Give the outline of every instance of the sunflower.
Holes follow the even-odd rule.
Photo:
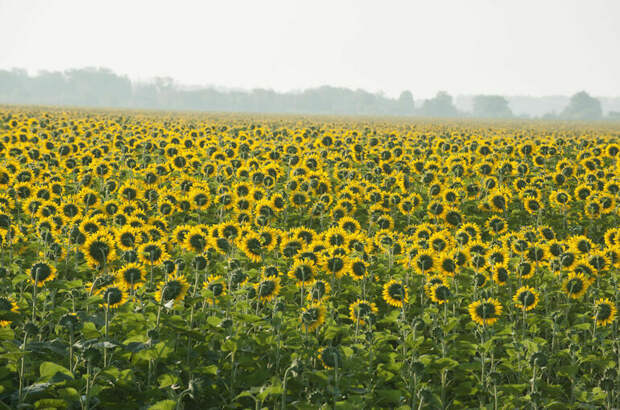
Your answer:
[[[116,242],[120,250],[127,251],[132,250],[139,242],[140,238],[138,234],[138,230],[128,225],[126,225],[117,230],[115,236]]]
[[[493,236],[500,235],[506,233],[508,229],[508,225],[507,221],[503,218],[496,215],[489,218],[485,223],[485,227]]]
[[[543,209],[543,205],[538,199],[530,197],[527,197],[523,199],[523,205],[527,212],[533,215],[537,214]]]
[[[569,272],[568,276],[563,282],[562,289],[570,298],[575,299],[579,299],[584,295],[591,283],[582,273]]]
[[[307,259],[301,259],[294,262],[287,275],[292,279],[296,281],[297,286],[301,287],[310,285],[314,281],[316,273],[316,266],[311,260]]]
[[[256,291],[256,295],[261,302],[268,302],[275,298],[279,293],[281,288],[280,283],[280,277],[263,277],[259,282],[253,285]]]
[[[437,265],[442,274],[449,276],[454,276],[456,272],[457,267],[457,263],[454,258],[453,254],[443,251],[437,259]]]
[[[115,259],[116,255],[115,251],[113,238],[108,234],[102,232],[87,237],[85,242],[82,246],[82,251],[86,260],[90,267],[94,269],[99,267],[103,267]]]
[[[449,300],[452,295],[448,286],[444,283],[437,283],[432,285],[428,293],[432,301],[439,304],[444,304]]]
[[[324,253],[320,260],[320,266],[325,270],[328,275],[332,275],[339,280],[345,273],[350,271],[350,262],[349,258],[343,255],[343,253],[337,250],[341,248],[331,248],[330,250]]]
[[[462,223],[464,219],[463,215],[458,208],[454,207],[448,207],[443,216],[444,220],[449,226],[454,227],[459,227]]]
[[[355,280],[359,280],[365,278],[368,274],[368,265],[363,259],[359,258],[355,258],[350,261],[350,268],[349,273]]]
[[[522,261],[516,265],[516,271],[519,276],[523,279],[529,279],[533,277],[535,272],[535,267],[530,262],[526,261]]]
[[[588,264],[594,269],[594,273],[597,275],[608,269],[611,265],[611,262],[605,252],[600,250],[592,250],[586,257]]]
[[[520,309],[527,311],[534,309],[537,305],[539,301],[539,295],[537,291],[533,288],[528,286],[523,286],[517,290],[513,298],[516,307]]]
[[[324,323],[325,319],[325,314],[326,310],[324,306],[316,303],[302,309],[300,318],[303,328],[308,332],[312,332],[317,329],[320,325]]]
[[[141,265],[135,263],[131,263],[124,266],[116,273],[116,276],[121,283],[128,289],[133,290],[137,286],[138,286],[145,281],[145,273]]]
[[[329,283],[323,280],[314,280],[310,286],[307,298],[311,303],[321,303],[326,300],[329,296],[331,289],[331,287]]]
[[[469,312],[472,320],[480,325],[493,325],[498,319],[502,312],[503,308],[500,302],[494,298],[488,298],[472,302],[468,307]]]
[[[394,307],[402,308],[404,304],[408,303],[408,290],[406,286],[400,281],[395,280],[391,280],[384,285],[382,294],[384,299],[386,303]]]
[[[572,250],[576,253],[581,254],[588,254],[594,247],[592,241],[585,236],[581,235],[577,235],[572,237],[569,241],[569,245]]]
[[[224,279],[221,275],[210,275],[204,283],[203,281],[203,286],[208,292],[207,302],[210,304],[218,303],[220,297],[226,295],[226,283]]]
[[[161,281],[158,287],[158,291],[156,295],[156,299],[159,303],[166,304],[170,302],[177,302],[182,300],[185,296],[189,288],[189,284],[183,276],[175,273],[175,274],[170,275],[167,282]]]
[[[378,311],[375,303],[369,302],[365,300],[358,299],[349,306],[349,318],[355,323],[364,326],[367,322],[374,323],[375,317]]]
[[[318,354],[317,356],[321,362],[323,366],[327,369],[332,369],[341,365],[342,361],[340,351],[338,347],[332,346],[323,347],[318,350]]]
[[[503,188],[497,188],[492,191],[487,198],[488,203],[490,207],[493,211],[498,213],[502,213],[506,211],[508,207],[511,195],[509,189],[501,187]]]
[[[252,262],[259,263],[262,258],[262,244],[261,237],[258,233],[250,232],[237,239],[238,246],[244,253]]]
[[[420,250],[414,257],[413,262],[413,266],[418,270],[420,274],[424,274],[429,272],[437,268],[437,263],[436,252],[432,250],[427,249],[425,250]]]
[[[43,286],[45,282],[52,280],[56,277],[56,268],[48,262],[38,262],[33,264],[30,270],[30,281],[35,284],[39,287]]]
[[[617,310],[615,304],[607,298],[599,298],[595,303],[595,314],[593,318],[596,322],[597,326],[605,326],[613,322],[616,316]]]
[[[109,308],[116,308],[124,304],[127,300],[127,295],[125,290],[123,286],[115,283],[111,284],[98,290],[97,292],[103,299],[103,303]]]
[[[151,266],[158,265],[170,257],[166,250],[166,245],[161,241],[156,242],[147,242],[143,244],[139,247],[138,254],[138,258],[143,264]]]
[[[507,263],[502,264],[494,265],[492,269],[493,272],[492,277],[497,284],[504,287],[509,279],[509,272]]]
[[[182,247],[189,252],[193,252],[197,254],[202,254],[207,250],[209,243],[209,238],[207,233],[199,226],[194,226],[186,230],[179,230],[179,227],[175,231],[174,236],[177,240],[182,238]],[[184,236],[181,238],[180,234],[184,232]]]
[[[5,312],[9,312],[18,313],[18,307],[15,301],[11,297],[0,296],[0,311]],[[13,323],[9,320],[0,320],[0,327],[6,327]]]

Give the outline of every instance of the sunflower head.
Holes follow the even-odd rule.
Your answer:
[[[607,298],[599,298],[595,303],[595,313],[593,318],[596,322],[597,326],[606,326],[614,321],[617,311],[615,304]]]
[[[358,299],[349,306],[349,318],[356,324],[363,326],[367,324],[371,324],[375,322],[378,310],[375,304],[367,301],[367,300]]]
[[[493,325],[501,315],[503,308],[499,301],[493,297],[472,302],[468,307],[470,315],[473,321],[481,325]]]
[[[300,319],[303,328],[308,332],[312,332],[316,330],[320,325],[324,323],[325,319],[325,312],[326,310],[324,306],[320,304],[313,304],[303,309],[302,310]]]
[[[126,292],[122,285],[116,284],[112,284],[102,288],[96,292],[103,298],[102,303],[109,308],[115,308],[120,306],[127,301],[127,297]]]
[[[404,304],[408,303],[408,290],[406,286],[401,282],[396,280],[391,280],[385,284],[383,288],[383,297],[386,303],[390,305],[395,307],[402,308]]]
[[[539,301],[539,295],[537,291],[531,287],[527,286],[523,286],[517,290],[513,298],[516,307],[523,310],[528,311],[534,309],[537,305]]]
[[[163,281],[159,283],[158,290],[156,298],[159,303],[166,304],[170,302],[177,302],[183,299],[185,296],[189,287],[188,283],[184,277],[180,275],[174,274],[170,275],[167,282]]]
[[[56,268],[48,262],[42,261],[33,264],[30,270],[30,281],[39,287],[43,286],[47,282],[55,278],[56,274]]]

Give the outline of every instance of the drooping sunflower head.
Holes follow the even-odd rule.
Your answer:
[[[378,310],[375,304],[366,300],[358,299],[349,306],[349,318],[356,324],[363,326],[369,323],[371,324],[375,322],[376,316]]]
[[[109,308],[116,308],[124,304],[127,300],[127,295],[125,290],[123,286],[119,284],[114,283],[101,289],[97,292],[103,299],[102,303]]]
[[[123,285],[129,289],[132,289],[141,284],[145,281],[145,274],[143,269],[140,264],[135,263],[131,263],[124,266],[118,271],[116,275],[118,279]]]
[[[513,298],[515,305],[518,309],[522,309],[528,311],[534,309],[537,305],[539,301],[539,295],[537,291],[533,288],[528,286],[523,286],[517,290]]]
[[[207,301],[211,304],[218,303],[221,298],[226,294],[226,283],[224,279],[221,275],[210,275],[207,279],[203,284],[203,288],[206,290],[207,296]]]
[[[408,291],[407,287],[400,281],[395,280],[391,280],[385,284],[383,288],[383,298],[387,304],[395,307],[402,308],[404,304],[408,303]]]
[[[291,279],[295,280],[298,286],[306,286],[310,285],[315,278],[316,272],[316,267],[314,263],[310,260],[306,259],[301,259],[294,262],[288,273],[288,275]]]
[[[617,309],[615,305],[612,301],[607,298],[599,298],[595,303],[595,314],[593,318],[596,322],[597,326],[606,326],[614,321],[617,313]]]
[[[324,323],[325,319],[325,314],[326,308],[321,304],[317,304],[315,303],[303,309],[302,310],[300,318],[302,326],[307,332],[312,332],[316,330],[320,325]]]
[[[449,300],[452,295],[449,288],[446,284],[442,283],[438,283],[430,287],[430,297],[432,301],[439,304],[443,304],[449,301]]]
[[[172,301],[177,302],[184,298],[189,288],[189,284],[183,276],[174,274],[170,275],[167,282],[163,281],[159,283],[156,299],[159,303],[166,304]]]
[[[101,233],[97,233],[86,238],[86,241],[82,247],[82,251],[87,262],[93,269],[96,268],[105,266],[115,259],[116,255],[114,246],[114,242],[111,236],[102,232]]]
[[[314,280],[310,286],[307,297],[308,301],[312,303],[320,303],[328,298],[331,290],[331,286],[327,281],[321,280]]]
[[[139,259],[142,263],[146,265],[153,266],[158,265],[162,263],[170,257],[166,250],[165,244],[161,241],[155,242],[151,241],[143,244],[139,247],[138,254]]]
[[[39,287],[43,286],[47,282],[55,278],[56,274],[56,269],[51,263],[43,261],[33,264],[30,270],[30,282]]]
[[[328,369],[332,369],[335,367],[340,367],[342,364],[342,359],[339,348],[335,346],[326,346],[328,347],[323,347],[319,349],[318,353],[318,357],[324,367]]]
[[[493,325],[501,315],[503,308],[500,302],[494,298],[488,298],[472,302],[468,307],[470,315],[473,321],[481,325]]]
[[[272,300],[279,294],[280,290],[280,277],[264,277],[259,282],[254,285],[258,299],[262,302],[267,302]]]

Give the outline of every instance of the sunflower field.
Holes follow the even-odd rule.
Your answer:
[[[258,116],[77,110],[71,111],[3,107],[0,111],[0,407],[5,408],[127,409],[236,408],[353,409],[540,408],[573,409],[620,408],[620,342],[617,313],[620,260],[620,126],[612,123],[495,122]]]

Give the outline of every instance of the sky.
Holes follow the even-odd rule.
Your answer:
[[[418,1],[313,0],[309,1],[283,0],[161,1],[121,0],[68,0],[58,1],[0,0],[0,69],[25,68],[29,73],[87,67],[105,67],[139,82],[158,77],[170,77],[180,84],[252,89],[259,88],[288,91],[328,85],[379,92],[394,97],[404,90],[412,91],[414,98],[429,98],[442,89],[452,94],[567,95],[583,90],[597,96],[620,96],[620,0],[440,0]]]

